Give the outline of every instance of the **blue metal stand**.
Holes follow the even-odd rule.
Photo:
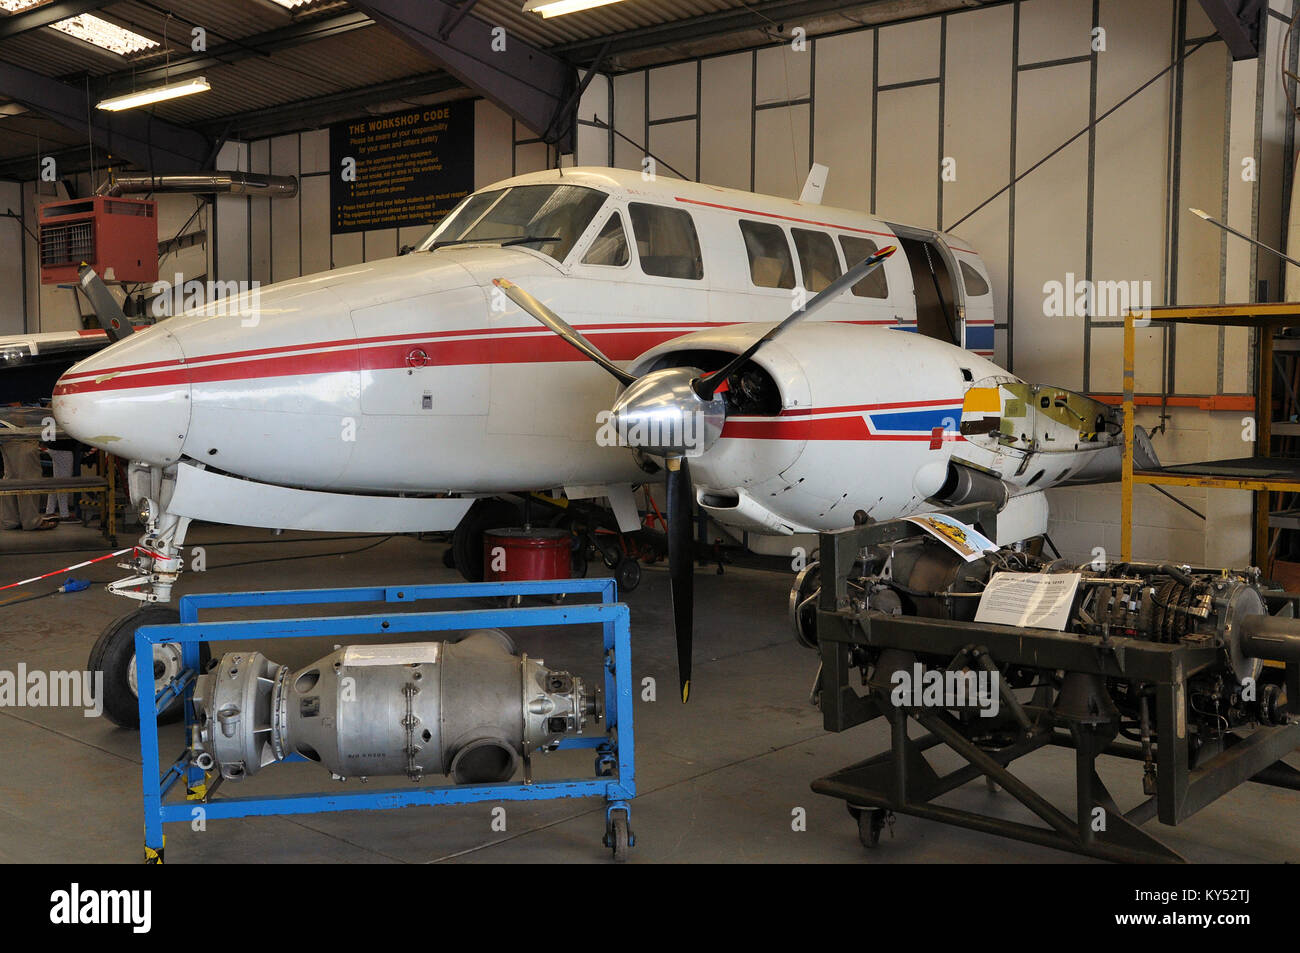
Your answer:
[[[605,843],[620,860],[635,841],[628,828],[635,786],[629,610],[617,601],[616,583],[611,579],[403,586],[184,595],[179,601],[180,624],[145,626],[135,632],[138,685],[153,685],[152,645],[180,642],[185,671],[153,698],[140,693],[140,718],[146,863],[162,863],[165,823],[190,822],[199,803],[207,819],[508,801],[602,796],[607,801]],[[593,777],[541,782],[387,789],[343,794],[317,792],[266,797],[212,798],[203,771],[190,763],[188,748],[158,777],[160,762],[157,716],[178,693],[184,696],[186,738],[195,722],[192,698],[202,642],[310,637],[352,638],[488,628],[601,624],[603,632],[605,735],[563,739],[560,749],[589,748],[596,752]],[[451,599],[557,595],[598,594],[599,604],[385,613],[244,621],[198,621],[199,610],[372,602],[389,604]],[[186,779],[186,800],[167,797],[179,779]]]

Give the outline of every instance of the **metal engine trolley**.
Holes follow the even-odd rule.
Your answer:
[[[139,627],[135,639],[138,685],[153,684],[153,646],[170,642],[181,645],[182,672],[152,698],[141,693],[140,719],[146,864],[164,861],[164,824],[191,821],[198,805],[207,819],[385,809],[404,807],[588,797],[604,798],[604,842],[617,862],[625,860],[635,840],[630,830],[630,802],[635,795],[635,785],[629,609],[618,601],[614,579],[581,579],[534,582],[474,583],[183,595],[179,600],[180,623]],[[560,739],[555,749],[591,749],[595,757],[591,776],[533,782],[526,755],[522,782],[393,788],[343,793],[311,792],[291,795],[213,797],[223,778],[196,765],[190,740],[197,724],[194,697],[202,643],[316,637],[361,639],[464,630],[595,624],[602,626],[604,730]],[[252,620],[199,621],[200,610],[366,603],[392,605],[467,598],[491,600],[520,596],[557,596],[597,595],[599,603],[479,609],[440,609],[362,614]],[[184,700],[187,748],[164,768],[159,756],[158,717],[179,694]],[[307,761],[300,753],[289,753],[283,761]]]

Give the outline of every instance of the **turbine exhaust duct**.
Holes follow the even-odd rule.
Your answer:
[[[168,174],[127,173],[117,175],[100,187],[98,194],[113,196],[137,193],[155,193],[199,194],[210,193],[258,196],[276,198],[292,198],[298,194],[298,181],[296,177],[231,171],[207,171],[196,173]]]
[[[1005,506],[1009,496],[1008,485],[997,477],[957,461],[951,461],[944,484],[931,498],[946,505],[954,506],[977,502],[993,502],[1000,510]]]

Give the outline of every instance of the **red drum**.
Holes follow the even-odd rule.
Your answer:
[[[485,579],[492,582],[567,579],[571,577],[571,535],[568,530],[559,528],[502,528],[487,531],[484,536],[484,557]]]

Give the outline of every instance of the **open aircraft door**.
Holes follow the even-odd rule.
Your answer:
[[[958,259],[941,234],[931,230],[892,223],[888,225],[897,235],[911,273],[916,310],[916,326],[919,333],[959,346],[966,347],[966,298]]]

